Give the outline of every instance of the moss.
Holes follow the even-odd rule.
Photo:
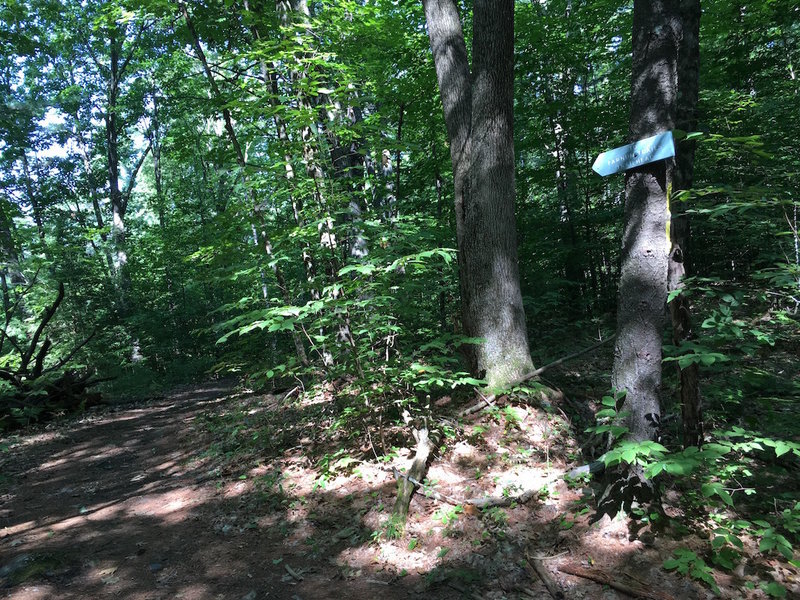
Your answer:
[[[491,392],[501,391],[507,388],[510,383],[522,377],[533,370],[533,366],[529,357],[512,357],[498,362],[492,365],[485,365],[487,386],[487,390]]]
[[[9,575],[9,581],[12,586],[41,578],[43,576],[50,576],[55,571],[62,569],[64,566],[64,562],[61,558],[48,554],[42,554],[32,556]]]

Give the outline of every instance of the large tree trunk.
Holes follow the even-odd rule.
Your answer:
[[[699,32],[701,11],[700,0],[681,0],[682,35],[679,52],[678,67],[677,127],[688,132],[695,130],[697,125],[697,106],[699,94]],[[685,446],[700,446],[703,440],[703,427],[702,406],[699,388],[699,368],[697,363],[693,363],[684,368],[678,366],[684,442]],[[671,215],[671,243],[669,278],[669,292],[683,288],[683,280],[689,270],[689,250],[690,232],[689,219],[682,201],[675,201],[670,203]],[[694,338],[689,300],[681,291],[669,304],[673,330],[673,342],[677,347],[683,342]],[[673,194],[692,188],[695,147],[694,141],[684,141],[677,147],[676,162],[673,177]]]
[[[473,72],[471,78],[462,28],[455,3],[451,0],[423,0],[450,146],[454,178],[456,220],[463,322],[465,334],[486,340],[474,347],[471,358],[473,371],[486,378],[490,387],[502,387],[532,370],[519,282],[514,205],[515,193],[513,135],[513,1],[492,2],[476,0],[473,11]]]
[[[462,274],[468,289],[464,323],[470,335],[486,339],[477,348],[478,370],[484,372],[490,387],[501,387],[534,370],[529,351],[525,317],[519,281],[515,213],[515,169],[513,135],[514,1],[510,0],[495,1],[475,0],[473,12],[472,158],[469,173],[471,196],[464,212],[464,238],[461,250],[465,255],[466,271]]]
[[[626,176],[625,221],[619,289],[617,336],[612,381],[615,391],[626,393],[624,407],[629,412],[628,425],[632,440],[655,440],[659,437],[662,339],[667,291],[667,277],[670,242],[667,231],[668,203],[671,169],[667,161],[659,161],[628,171]],[[635,0],[633,20],[633,59],[630,137],[633,142],[674,128],[677,87],[677,57],[680,32],[679,0]]]

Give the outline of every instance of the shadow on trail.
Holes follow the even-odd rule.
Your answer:
[[[413,597],[460,598],[476,589],[525,587],[549,597],[539,582],[530,578],[519,564],[520,546],[529,541],[530,532],[510,531],[505,541],[486,544],[465,555],[442,555],[432,567],[405,574],[371,544],[377,525],[365,517],[380,503],[388,516],[395,494],[394,481],[370,484],[361,480],[350,490],[316,490],[306,496],[282,484],[287,454],[308,456],[308,435],[328,406],[280,406],[281,431],[268,431],[243,450],[232,429],[229,443],[201,433],[225,415],[232,395],[229,385],[196,387],[147,406],[96,415],[23,437],[0,460],[6,480],[0,490],[0,591],[8,600],[119,598],[134,600],[218,600],[381,598],[388,600]],[[541,515],[522,527],[537,528],[538,543],[543,543],[555,516],[557,534],[558,515]],[[224,454],[242,459],[235,470],[226,472],[210,457]],[[240,478],[260,462],[259,485]],[[229,417],[234,421],[280,405],[273,398],[271,405]]]
[[[316,493],[319,505],[344,509],[340,515],[314,515],[325,523],[294,522],[289,512],[294,499],[254,489],[236,495],[235,482],[214,476],[202,458],[208,448],[198,445],[191,423],[226,398],[229,389],[206,387],[179,394],[151,406],[107,413],[60,426],[55,432],[27,435],[7,453],[1,467],[7,481],[0,490],[0,589],[8,599],[56,598],[75,599],[114,597],[132,599],[219,599],[376,597],[406,598],[414,578],[390,586],[379,578],[343,580],[341,571],[329,561],[341,548],[369,543],[371,532],[336,494]],[[393,485],[370,491],[384,496],[393,494]],[[458,593],[444,589],[437,597],[457,597]],[[297,419],[306,418],[298,408]]]

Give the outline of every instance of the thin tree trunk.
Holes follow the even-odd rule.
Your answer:
[[[198,59],[202,65],[215,99],[220,100],[221,93],[209,65],[185,3],[181,1],[179,5],[189,32],[192,38],[192,42]],[[242,149],[235,132],[230,111],[225,107],[222,112],[226,130],[236,157],[237,162],[244,172],[246,162]],[[281,289],[285,303],[290,304],[291,298],[282,271],[276,262],[272,268],[279,288]],[[272,259],[273,254],[271,242],[267,234],[265,222],[261,214],[261,240],[256,240],[263,248],[268,259]],[[309,363],[300,334],[296,331],[292,331],[292,338],[299,361],[305,365]],[[254,190],[250,188],[250,193],[255,207],[256,199]]]
[[[110,65],[108,74],[107,89],[107,103],[105,117],[106,152],[107,164],[107,178],[109,185],[109,197],[112,209],[111,237],[112,241],[114,261],[114,269],[118,284],[121,304],[124,310],[128,284],[125,266],[127,262],[125,220],[125,208],[123,204],[123,197],[119,181],[119,129],[117,113],[117,103],[119,95],[120,57],[120,45],[113,31],[109,36]]]
[[[33,190],[33,181],[27,156],[27,154],[24,150],[22,153],[23,175],[24,175],[26,192],[28,199],[31,204],[35,223],[37,228],[37,232],[41,242],[45,241],[45,234],[42,216],[41,207]]]
[[[682,31],[678,62],[678,90],[676,127],[688,132],[695,130],[697,125],[697,106],[699,94],[699,32],[701,11],[700,0],[680,0]],[[699,364],[693,363],[684,368],[678,367],[684,442],[684,446],[701,446],[703,439],[703,426],[702,405],[699,387]],[[671,221],[671,243],[669,274],[669,292],[683,289],[683,280],[689,270],[690,223],[682,201],[670,201]],[[689,300],[681,291],[669,304],[674,346],[680,346],[684,341],[694,339]],[[678,145],[673,176],[673,195],[681,191],[692,189],[695,143],[691,141],[684,141]]]

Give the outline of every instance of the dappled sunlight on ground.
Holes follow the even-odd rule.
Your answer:
[[[68,600],[109,597],[137,600],[230,600],[346,598],[460,598],[471,589],[488,599],[517,598],[527,589],[536,597],[547,598],[545,588],[519,565],[527,550],[546,555],[567,554],[547,565],[572,598],[621,598],[600,594],[597,584],[558,573],[559,560],[592,563],[614,570],[625,564],[651,584],[678,589],[673,577],[658,568],[658,554],[607,527],[589,526],[585,491],[552,481],[552,473],[565,468],[564,456],[572,444],[559,419],[529,407],[516,407],[514,417],[475,418],[464,426],[461,439],[443,440],[426,478],[431,487],[455,501],[459,506],[426,497],[424,490],[413,496],[407,528],[399,538],[389,522],[397,486],[391,467],[407,468],[414,448],[399,447],[383,461],[376,461],[372,449],[335,454],[344,443],[325,429],[333,404],[280,402],[274,397],[231,393],[226,387],[189,389],[148,406],[96,415],[59,426],[64,433],[36,433],[37,444],[19,437],[1,468],[12,477],[4,487],[0,529],[1,567],[14,566],[5,576],[6,598],[17,600],[56,598]],[[527,504],[479,511],[462,503],[467,499],[516,493],[532,487],[543,491]],[[648,556],[649,571],[636,566],[637,556]],[[386,431],[387,439],[403,440],[404,431]]]

